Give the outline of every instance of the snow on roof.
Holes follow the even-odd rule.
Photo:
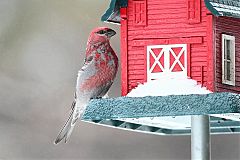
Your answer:
[[[207,94],[212,92],[210,91],[198,84],[195,80],[187,78],[171,78],[165,77],[167,78],[163,78],[156,80],[152,80],[147,82],[143,84],[140,84],[127,95],[129,97],[136,97],[155,96],[159,96],[178,95],[199,94]],[[127,119],[120,119],[128,122],[133,123],[160,127],[164,128],[179,129],[190,128],[191,126],[191,117],[189,116],[179,116],[175,117],[161,117],[149,118]]]

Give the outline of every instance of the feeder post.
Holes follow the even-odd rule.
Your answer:
[[[210,155],[211,157],[210,150],[210,131],[209,116],[207,115],[193,115],[195,116],[191,116],[191,159],[194,160],[210,160]]]

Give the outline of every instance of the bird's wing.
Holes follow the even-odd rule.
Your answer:
[[[71,107],[71,111],[68,119],[61,130],[54,143],[57,144],[63,139],[65,138],[65,143],[66,143],[72,132],[76,122],[79,118],[81,115],[82,108],[78,108],[82,105],[79,106],[76,101],[77,101],[77,94],[75,91],[75,99]],[[89,55],[85,60],[83,67],[79,70],[78,74],[77,83],[77,87],[79,83],[81,84],[84,79],[85,78],[81,78],[87,75],[85,75],[87,72],[85,70],[89,69],[89,65],[93,59],[93,56]]]
[[[75,98],[73,104],[72,102],[71,110],[70,114],[67,120],[57,137],[54,143],[57,144],[62,140],[65,138],[65,142],[66,144],[67,140],[71,134],[75,125],[75,124],[77,120],[80,116],[81,112],[80,114],[79,106],[76,105],[77,95],[76,91],[75,93]],[[89,68],[89,65],[93,58],[92,56],[88,56],[85,60],[83,67],[79,70],[78,74],[77,83],[77,87],[79,83],[81,84],[83,80],[85,79],[81,77],[84,77],[87,72],[85,70]]]
[[[108,82],[104,85],[97,89],[96,95],[93,95],[92,99],[93,98],[99,98],[105,96],[108,91],[113,83],[114,82],[110,81]]]

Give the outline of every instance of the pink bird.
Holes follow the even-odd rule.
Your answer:
[[[116,76],[118,68],[118,59],[109,42],[110,38],[116,34],[115,31],[106,27],[100,27],[93,30],[89,36],[87,44],[85,61],[83,67],[79,70],[78,74],[76,87],[75,98],[72,104],[72,109],[69,117],[67,121],[61,130],[54,143],[57,144],[63,139],[65,138],[65,144],[72,132],[76,122],[83,114],[89,101],[94,98],[100,98],[106,94],[111,86]]]

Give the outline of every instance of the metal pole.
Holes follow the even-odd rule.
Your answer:
[[[210,160],[210,131],[209,116],[207,115],[198,115],[194,116],[191,116],[191,159],[194,160]]]

